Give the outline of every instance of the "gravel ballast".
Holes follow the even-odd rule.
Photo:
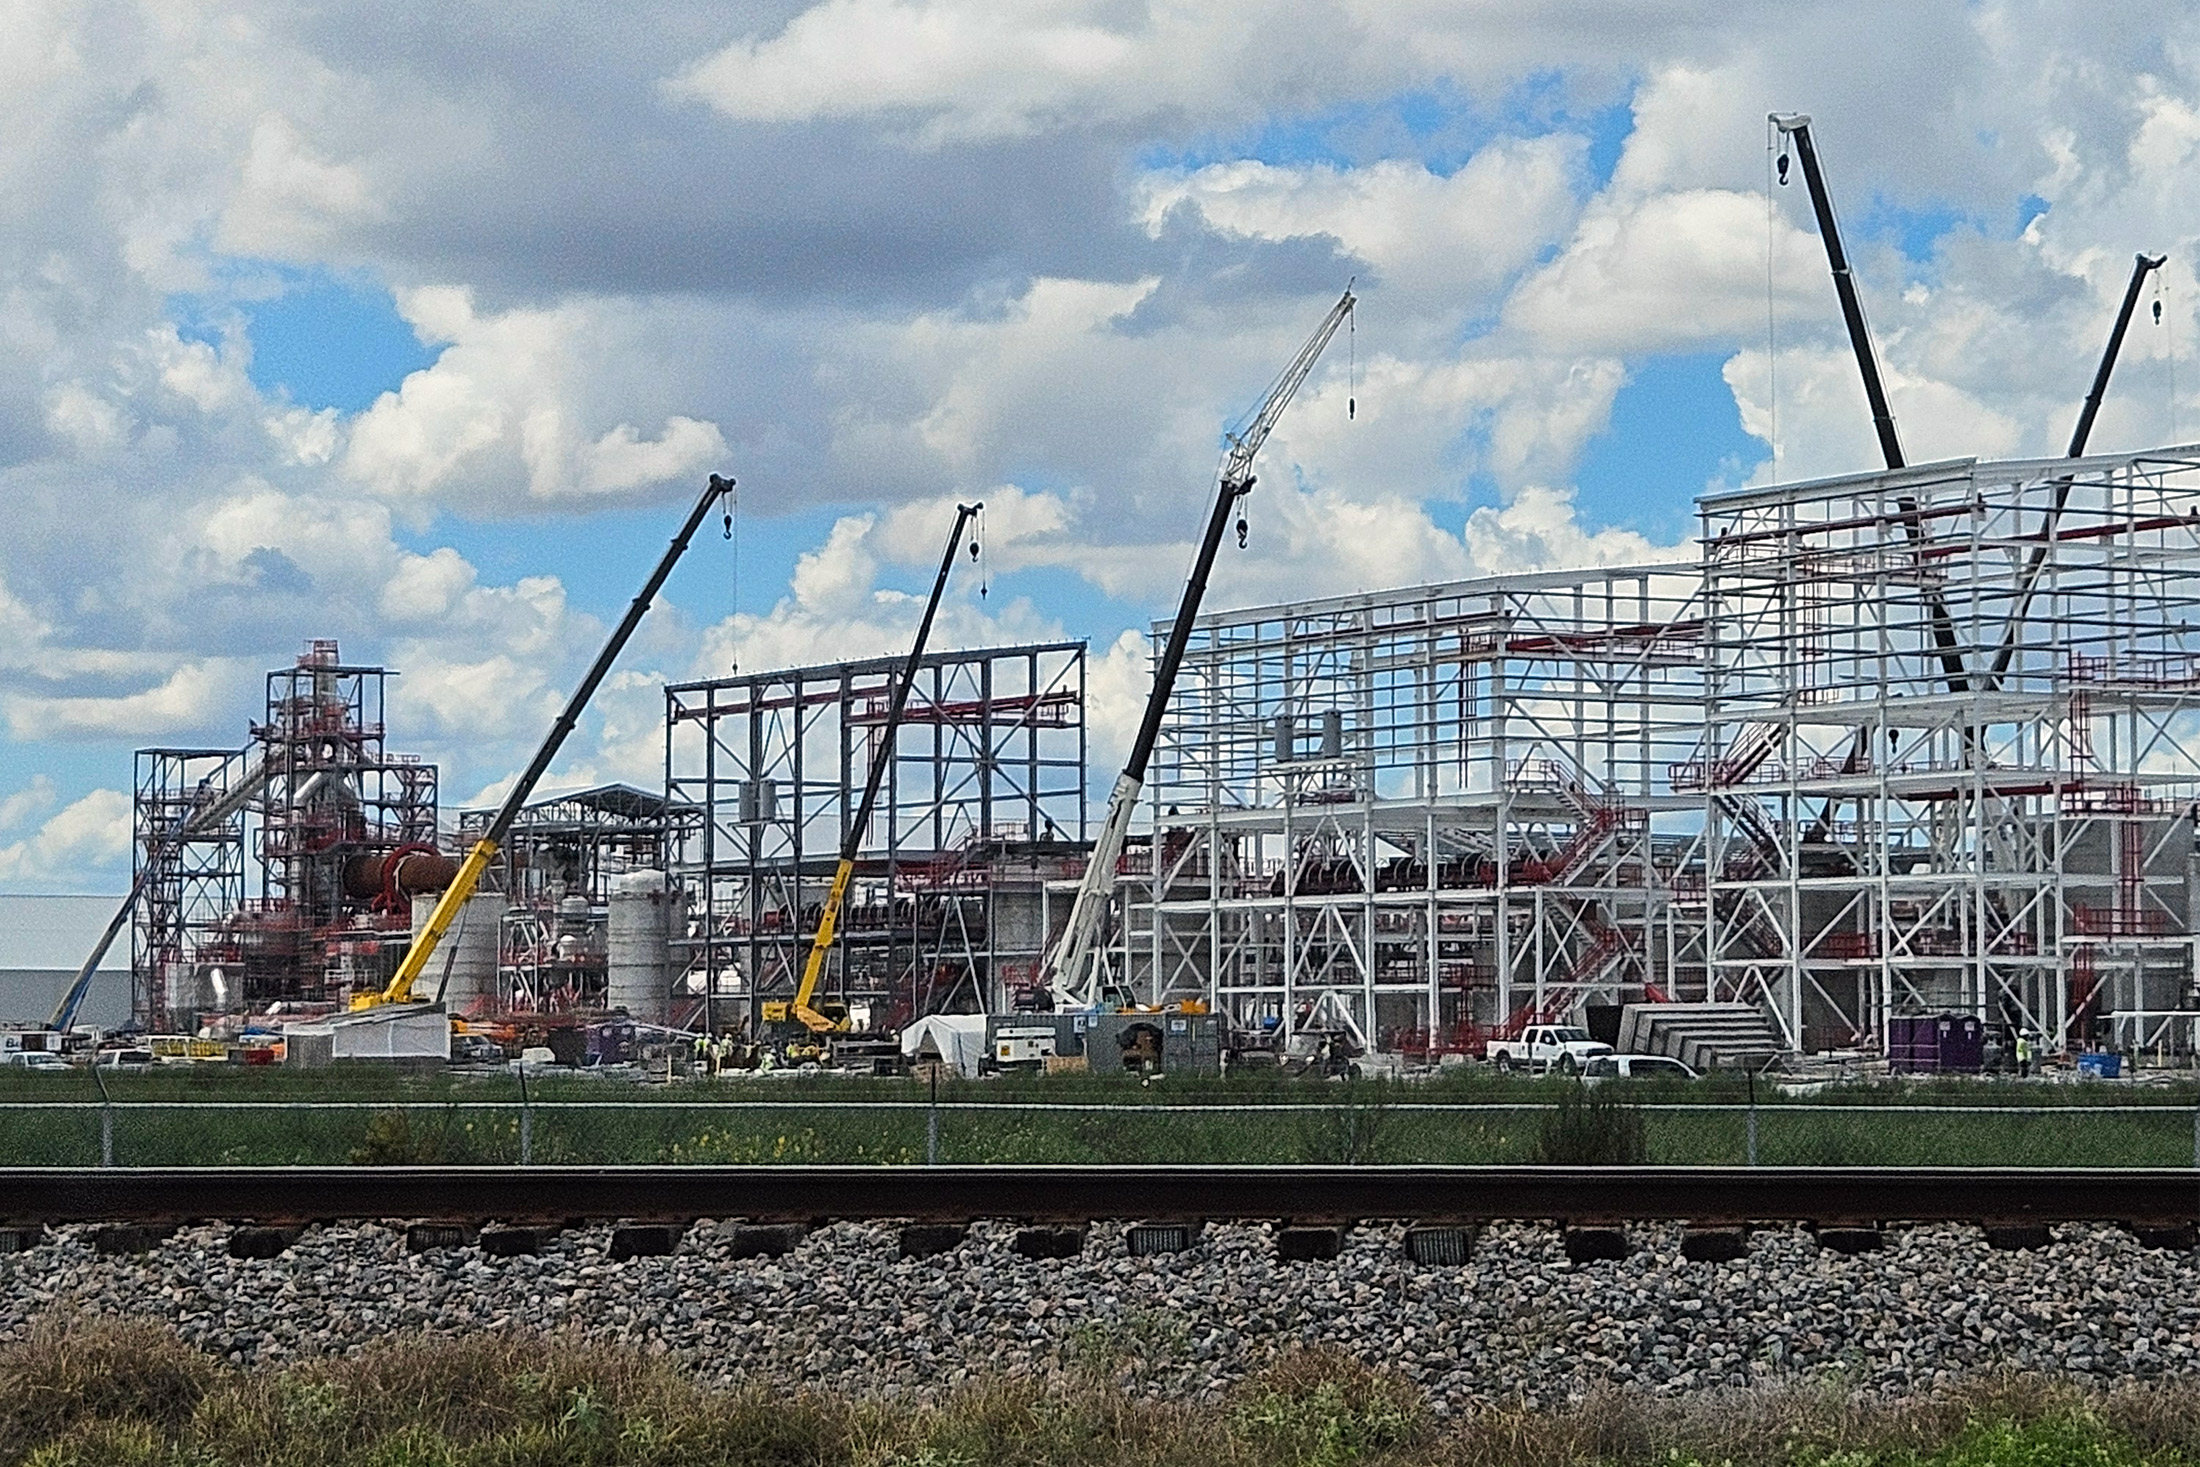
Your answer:
[[[1883,1250],[1842,1257],[1795,1230],[1765,1230],[1731,1263],[1685,1262],[1677,1228],[1634,1229],[1635,1252],[1624,1260],[1569,1264],[1554,1228],[1510,1224],[1486,1229],[1463,1267],[1409,1263],[1396,1226],[1355,1229],[1335,1259],[1280,1261],[1268,1228],[1211,1225],[1189,1251],[1130,1258],[1119,1226],[1094,1226],[1081,1256],[1064,1260],[1019,1257],[1009,1225],[983,1224],[939,1257],[898,1259],[894,1228],[840,1223],[808,1234],[782,1255],[739,1258],[719,1227],[699,1224],[668,1256],[611,1261],[607,1227],[549,1234],[539,1254],[488,1258],[476,1245],[412,1255],[399,1228],[348,1224],[308,1230],[279,1258],[232,1259],[226,1226],[184,1228],[138,1256],[96,1253],[93,1228],[58,1229],[32,1250],[0,1257],[0,1336],[52,1312],[151,1318],[235,1364],[274,1364],[414,1332],[565,1331],[675,1355],[709,1381],[785,1380],[864,1397],[930,1397],[978,1379],[1112,1372],[1141,1395],[1208,1399],[1294,1346],[1334,1347],[1415,1380],[1439,1410],[1506,1402],[1553,1406],[1608,1384],[1675,1393],[1836,1374],[1852,1388],[1906,1395],[1993,1370],[2044,1372],[2094,1382],[2192,1371],[2200,1351],[2200,1254],[2149,1250],[2116,1228],[2067,1225],[2044,1250],[1994,1251],[1975,1228],[1929,1226],[1889,1232]]]

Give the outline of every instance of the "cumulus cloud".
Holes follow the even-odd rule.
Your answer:
[[[1073,117],[1133,118],[1168,109],[1243,112],[1260,103],[1278,54],[1312,62],[1322,22],[1351,24],[1325,4],[1317,16],[1265,2],[1254,6],[1174,5],[1132,12],[1086,0],[1033,0],[1011,5],[972,4],[964,0],[827,0],[796,15],[778,34],[738,40],[686,70],[673,86],[745,121],[788,122],[880,115],[910,119],[913,137],[930,145],[1033,131]],[[1332,49],[1331,62],[1349,64]]]
[[[219,709],[237,706],[236,694],[249,685],[250,669],[215,662],[195,662],[175,669],[165,680],[152,687],[113,696],[76,695],[40,696],[25,692],[8,694],[2,704],[11,734],[23,739],[44,740],[81,736],[157,737],[209,727]]]
[[[1135,717],[1144,617],[1168,611],[1205,511],[1221,428],[1255,403],[1351,273],[1362,276],[1360,335],[1334,345],[1262,455],[1250,553],[1223,558],[1217,604],[1669,553],[1583,519],[1565,486],[1641,360],[1668,351],[1715,353],[1769,476],[1869,468],[1875,453],[1801,189],[1763,193],[1766,109],[1814,110],[1911,457],[2058,450],[2136,248],[2172,252],[2164,327],[2135,331],[2095,441],[2131,445],[2193,424],[2200,21],[2032,0],[1775,13],[1715,4],[1183,4],[1140,10],[1094,0],[795,0],[766,15],[651,0],[639,11],[460,17],[414,0],[331,14],[246,2],[241,9],[34,6],[0,59],[0,170],[13,206],[0,227],[0,712],[19,758],[40,744],[238,737],[265,668],[317,634],[401,667],[399,714],[456,790],[487,792],[519,761],[602,632],[534,553],[498,556],[499,520],[546,527],[681,498],[705,471],[738,472],[753,523],[793,508],[832,518],[767,611],[657,616],[559,776],[647,778],[658,677],[897,650],[953,501],[985,497],[996,597],[974,603],[963,575],[939,634],[960,641],[1061,634],[1061,610],[1022,599],[1017,573],[1074,574],[1115,599],[1093,616],[1095,733]],[[315,408],[257,384],[246,299],[273,270],[329,270],[387,291],[433,359],[359,413]],[[1617,165],[1598,183],[1590,114],[1631,108]],[[52,807],[12,806],[17,829],[68,814],[81,791],[56,778]],[[454,515],[486,556],[438,540]],[[1768,276],[1778,355],[1764,354]]]
[[[105,871],[125,862],[130,848],[131,804],[128,793],[103,787],[77,799],[48,818],[33,835],[0,847],[0,883],[38,886],[43,889],[79,887],[101,878]]]
[[[623,496],[697,476],[725,462],[726,444],[716,424],[677,413],[667,415],[652,435],[624,420],[597,427],[590,364],[621,344],[637,324],[598,303],[581,302],[550,310],[515,310],[484,316],[463,289],[434,288],[401,295],[400,305],[422,339],[445,344],[432,366],[410,374],[396,391],[384,393],[352,426],[341,468],[345,476],[395,500],[460,497],[471,505],[520,495],[539,504]]]
[[[1416,161],[1386,159],[1350,169],[1331,164],[1280,167],[1251,159],[1214,164],[1189,172],[1157,172],[1140,181],[1147,229],[1159,235],[1171,211],[1189,206],[1212,224],[1233,234],[1274,241],[1328,235],[1372,269],[1374,296],[1385,303],[1387,336],[1412,329],[1421,310],[1433,311],[1440,320],[1454,317],[1481,293],[1499,287],[1564,231],[1578,209],[1576,190],[1587,144],[1574,134],[1557,134],[1529,139],[1500,139],[1446,175]]]

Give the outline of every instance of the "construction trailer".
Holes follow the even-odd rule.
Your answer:
[[[152,1029],[174,1028],[206,1009],[339,1001],[350,991],[384,982],[409,942],[409,896],[396,888],[397,856],[434,851],[437,816],[437,766],[386,748],[384,714],[390,669],[345,663],[333,640],[315,640],[288,666],[266,674],[264,716],[240,750],[151,749],[138,752],[133,815],[135,870],[146,882],[132,915],[133,1018]],[[258,788],[223,820],[193,824],[194,816],[248,779]]]
[[[1086,850],[1085,643],[1066,642],[925,653],[894,741],[880,797],[858,848],[848,903],[820,995],[848,1008],[854,1029],[888,1032],[926,1014],[997,1011],[1015,988],[1035,981],[1050,923],[1049,886],[1075,882]],[[688,894],[688,929],[674,957],[705,1001],[708,1027],[758,1029],[764,1004],[793,998],[904,658],[884,657],[681,684],[666,688],[666,798],[700,817],[675,832],[671,877]]]
[[[1149,780],[1151,841],[1131,849],[1120,962],[1150,999],[1204,1001],[1245,1028],[1293,1031],[1308,1021],[1356,1030],[1361,1043],[1413,1050],[1474,1047],[1492,1031],[1596,1001],[1616,1003],[1703,984],[1700,918],[1678,894],[1701,827],[1701,797],[1676,793],[1668,777],[1700,738],[1704,621],[1699,568],[1683,563],[1452,583],[1203,615],[1197,618]]]
[[[2190,1050],[2194,1023],[2194,804],[2200,774],[2200,449],[2001,463],[1964,460],[1810,483],[1712,495],[1701,500],[1706,654],[1705,749],[1675,777],[1703,800],[1711,997],[1759,1003],[1797,1044],[1816,1049],[1875,1038],[1894,1015],[1951,1012],[2033,1030],[2058,1047],[2100,1040]]]

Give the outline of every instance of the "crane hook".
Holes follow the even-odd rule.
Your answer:
[[[1784,146],[1777,158],[1777,173],[1779,186],[1787,186],[1789,179],[1790,157]]]
[[[1247,519],[1241,514],[1236,523],[1236,530],[1238,545],[1241,550],[1247,547],[1249,535],[1249,525]]]
[[[2158,325],[2162,322],[2163,312],[2162,301],[2158,298],[2152,302],[2152,315],[2154,324]]]

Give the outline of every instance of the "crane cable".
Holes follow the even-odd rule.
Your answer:
[[[986,541],[984,513],[984,506],[981,501],[976,512],[970,551],[971,559],[978,564],[980,579],[979,593],[982,603],[989,596],[990,560],[983,552]]]
[[[2165,312],[2167,268],[2155,272],[2155,298],[2152,304],[2152,314],[2155,324],[2164,328],[2166,337],[2165,357],[2167,369],[2169,441],[2173,446],[2179,442],[2174,333],[2174,307]]]
[[[741,557],[741,528],[738,491],[726,494],[723,506],[724,517],[723,539],[730,544],[730,564],[728,612],[730,625],[737,631],[738,627]],[[738,673],[740,669],[737,641],[729,662],[729,673]]]
[[[1780,451],[1777,412],[1777,347],[1775,279],[1776,219],[1773,190],[1774,152],[1778,152],[1778,182],[1786,185],[1789,160],[1784,144],[1784,137],[1768,115],[1767,134],[1765,201],[1766,207],[1766,276],[1768,438],[1772,460],[1772,483],[1779,483]]]

